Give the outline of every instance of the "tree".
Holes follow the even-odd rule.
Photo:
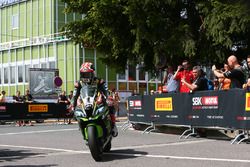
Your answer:
[[[249,44],[248,36],[249,34],[249,7],[247,1],[219,0],[121,0],[62,0],[67,4],[66,12],[77,12],[86,16],[83,19],[67,24],[64,28],[68,37],[77,43],[80,43],[87,47],[95,47],[104,54],[103,61],[110,66],[114,67],[119,70],[123,70],[128,62],[132,64],[142,63],[147,71],[156,67],[160,68],[168,64],[177,64],[183,59],[189,58],[190,60],[203,62],[214,61],[222,61],[233,51],[232,48],[239,53],[243,50],[248,52]]]

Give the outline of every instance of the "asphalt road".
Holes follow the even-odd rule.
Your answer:
[[[144,134],[140,131],[130,129],[126,131],[119,130],[119,136],[113,140],[111,152],[104,155],[103,162],[95,162],[92,158],[88,149],[83,142],[82,137],[78,129],[78,124],[68,125],[44,124],[34,126],[18,127],[11,125],[0,126],[0,166],[9,167],[93,167],[99,166],[104,167],[114,166],[121,167],[172,167],[245,167],[250,167],[250,144],[231,145],[229,140],[221,139],[223,140],[202,138],[179,139],[179,135],[156,133]],[[122,125],[122,123],[118,123],[119,127]]]

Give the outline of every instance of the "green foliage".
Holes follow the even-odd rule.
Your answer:
[[[248,51],[249,42],[248,38],[249,34],[249,3],[245,0],[236,1],[230,0],[134,0],[62,0],[68,5],[64,12],[77,12],[86,15],[82,20],[69,23],[63,29],[69,37],[77,43],[83,44],[86,47],[95,47],[105,55],[102,59],[106,64],[119,70],[124,70],[127,62],[134,64],[143,62],[145,69],[148,70],[162,67],[167,64],[179,64],[181,60],[185,58],[206,63],[214,61],[223,61],[232,51],[233,46],[237,48],[237,52],[243,53]]]

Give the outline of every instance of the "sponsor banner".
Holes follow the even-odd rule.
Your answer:
[[[245,101],[246,106],[245,104],[245,109],[247,112],[250,111],[250,93],[246,93],[246,101],[245,99],[246,103]]]
[[[129,103],[129,107],[132,109],[138,109],[138,110],[142,109],[141,106],[142,108],[142,104],[141,100],[130,100]]]
[[[0,112],[6,112],[6,106],[0,106]]]
[[[32,104],[28,105],[28,112],[48,112],[48,105],[46,104]]]
[[[218,96],[205,96],[203,97],[193,97],[192,100],[192,109],[195,110],[199,110],[203,109],[201,110],[208,109],[218,109]]]
[[[169,97],[165,98],[155,98],[155,111],[173,111],[173,108],[172,97]]]

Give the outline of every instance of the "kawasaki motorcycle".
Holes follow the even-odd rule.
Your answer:
[[[75,110],[75,116],[77,120],[84,139],[90,150],[91,154],[95,161],[102,161],[102,153],[110,151],[111,147],[112,135],[111,124],[111,120],[107,104],[104,101],[104,97],[101,93],[97,92],[97,87],[94,85],[86,85],[81,88],[80,95],[78,100],[78,104]]]

